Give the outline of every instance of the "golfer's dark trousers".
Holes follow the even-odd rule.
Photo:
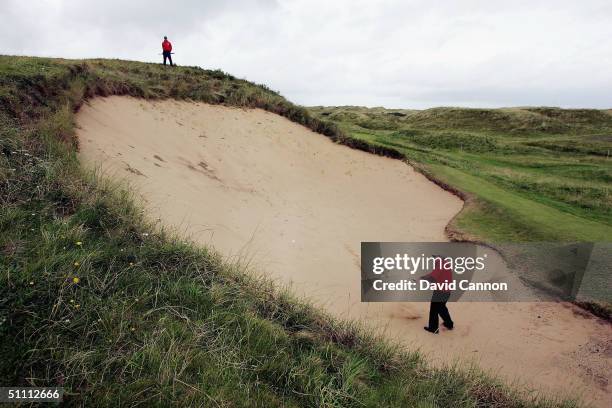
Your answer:
[[[446,306],[446,304],[450,296],[450,292],[434,291],[432,297],[430,308],[429,317],[429,328],[433,330],[437,330],[439,326],[439,320],[438,315],[442,318],[445,323],[447,327],[453,327],[453,322]]]
[[[171,56],[171,52],[165,51],[163,51],[163,64],[166,65],[166,60],[168,59],[170,63],[171,66],[173,66],[173,64]]]

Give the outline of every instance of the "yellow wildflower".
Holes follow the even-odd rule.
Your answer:
[[[80,282],[80,278],[76,277],[72,277],[74,278],[72,280],[74,284],[78,284]]]

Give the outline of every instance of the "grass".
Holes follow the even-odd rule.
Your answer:
[[[612,236],[612,196],[611,192],[612,170],[612,112],[603,110],[544,108],[480,109],[438,108],[421,111],[352,107],[312,107],[311,111],[316,117],[333,121],[350,139],[392,152],[392,156],[406,159],[427,175],[462,195],[468,202],[461,214],[451,223],[450,231],[455,238],[491,242],[552,241],[556,242],[609,241]]]
[[[191,67],[165,68],[155,64],[109,60],[78,61],[1,56],[0,65],[0,317],[0,385],[64,386],[67,406],[299,406],[528,407],[577,406],[576,402],[552,400],[512,389],[471,367],[450,367],[433,369],[418,355],[378,337],[354,323],[335,320],[264,279],[246,274],[240,265],[229,264],[206,248],[198,247],[151,224],[134,203],[129,192],[82,170],[76,157],[74,113],[86,99],[99,95],[122,94],[145,98],[174,98],[264,108],[339,140],[344,136],[333,124],[313,118],[305,109],[292,104],[274,92],[220,72]]]

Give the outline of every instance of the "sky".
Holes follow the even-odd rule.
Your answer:
[[[354,105],[420,109],[439,106],[493,107],[537,105],[568,107],[612,108],[612,1],[608,0],[503,0],[191,0],[181,1],[137,0],[3,0],[0,10],[0,54],[84,58],[100,57],[160,62],[162,37],[167,34],[175,50],[174,60],[180,65],[193,65],[226,71],[238,77],[265,84],[294,102],[304,105]]]

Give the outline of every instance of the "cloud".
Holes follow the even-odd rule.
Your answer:
[[[343,104],[419,108],[442,105],[485,106],[553,105],[569,107],[612,107],[612,50],[612,4],[606,0],[514,1],[510,2],[473,0],[453,1],[337,0],[181,1],[115,1],[96,2],[68,0],[27,1],[10,0],[3,6],[2,53],[28,55],[61,56],[71,58],[102,57],[158,61],[161,37],[167,34],[174,43],[177,63],[222,69],[237,76],[264,83],[298,103],[313,105],[336,105]]]

